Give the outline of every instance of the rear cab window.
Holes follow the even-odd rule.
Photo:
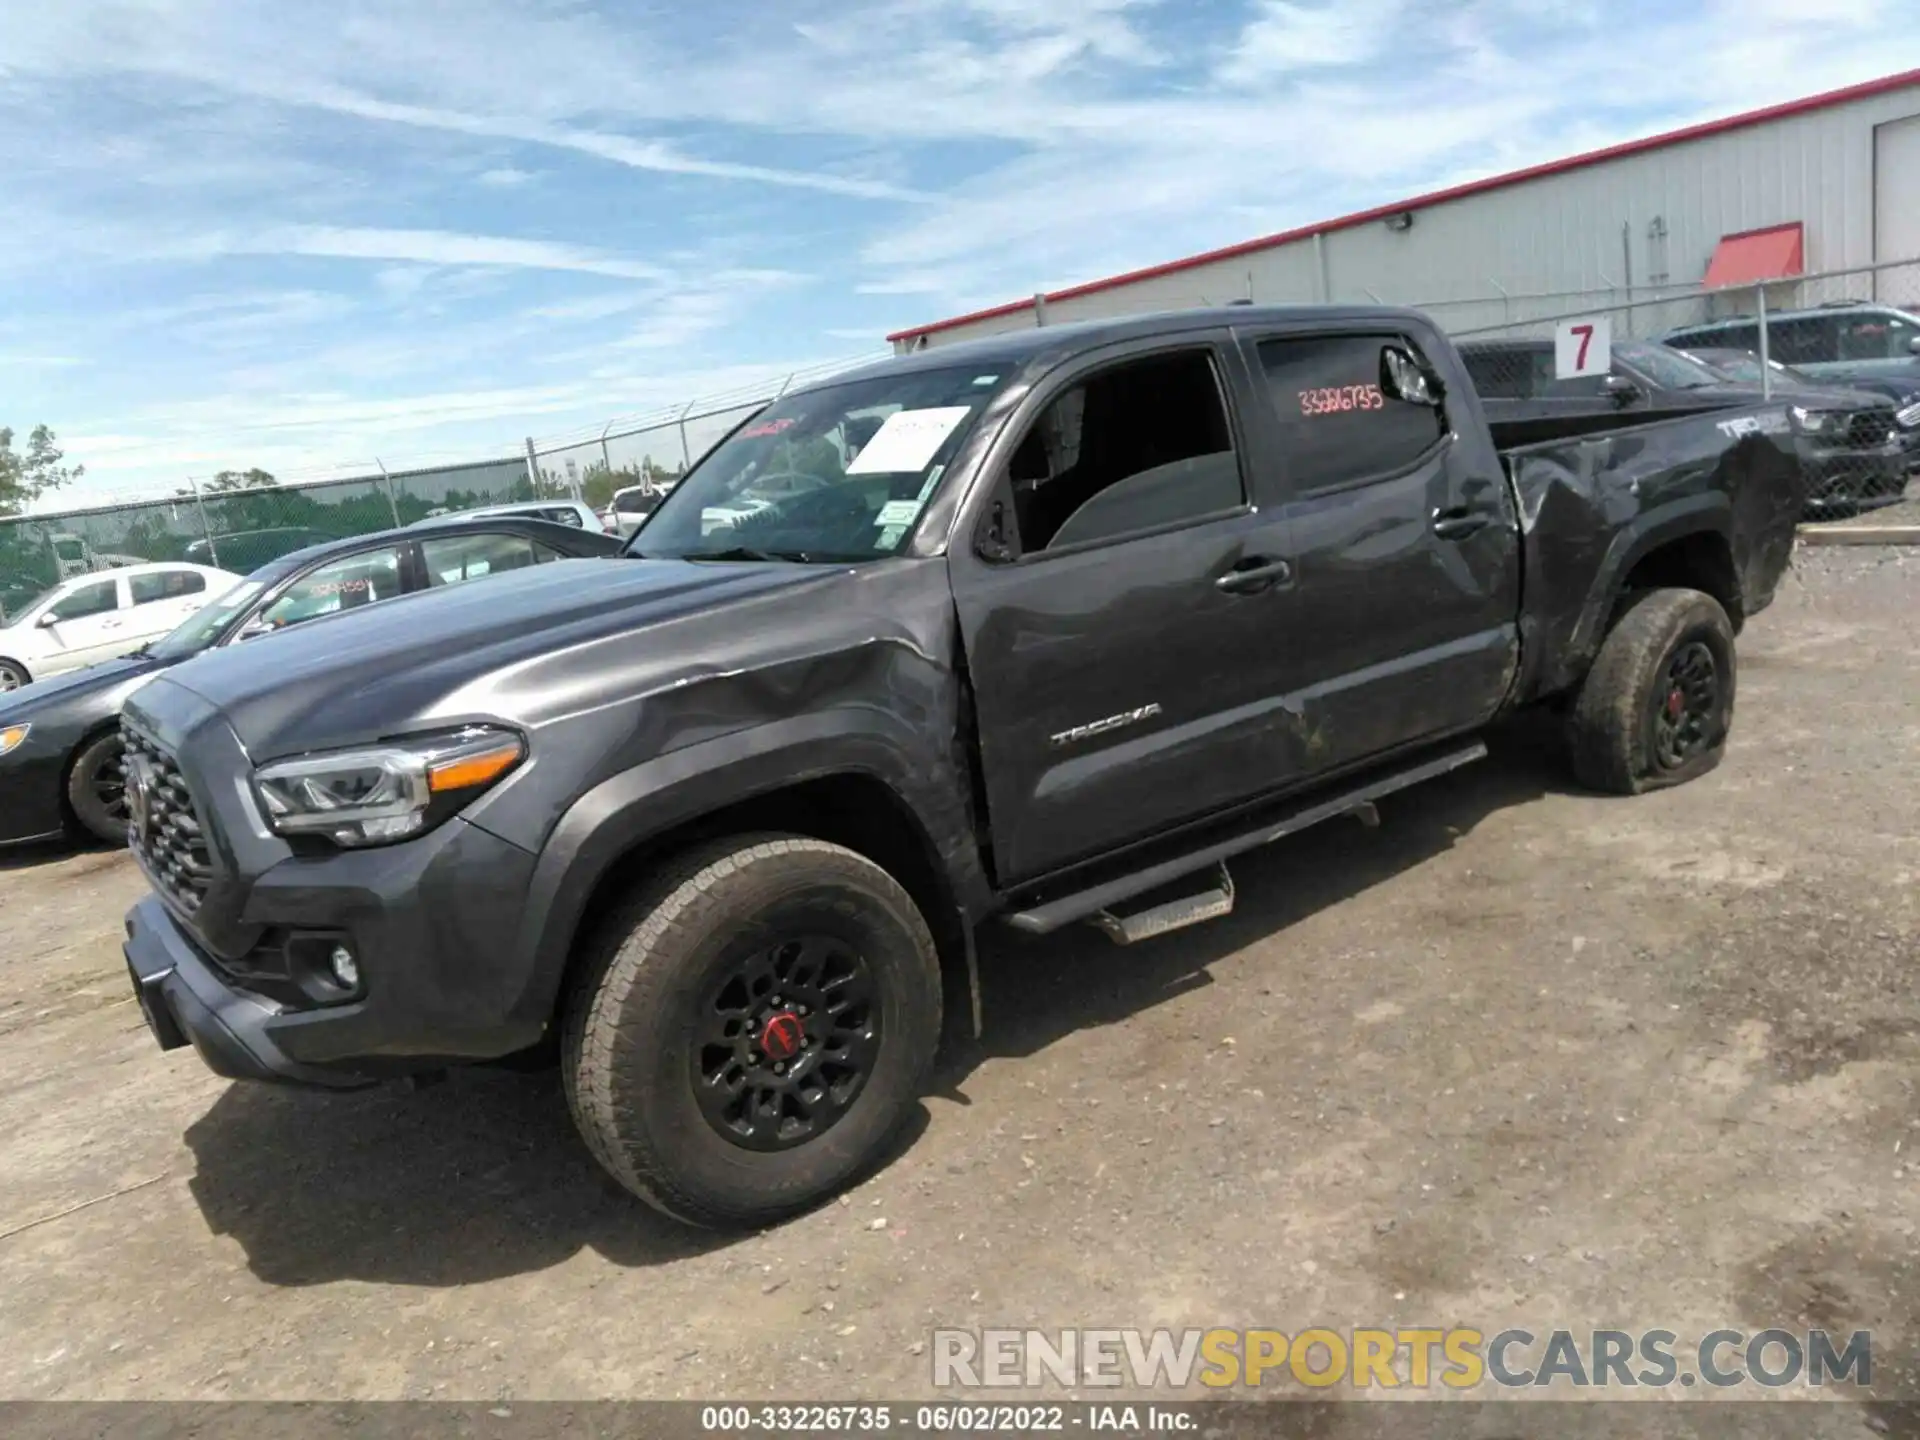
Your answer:
[[[1448,427],[1439,406],[1399,399],[1385,379],[1388,352],[1397,351],[1425,369],[1428,361],[1407,337],[1392,334],[1368,333],[1273,338],[1259,342],[1258,353],[1268,393],[1281,428],[1284,457],[1297,494],[1310,494],[1391,477],[1418,463],[1444,439]]]

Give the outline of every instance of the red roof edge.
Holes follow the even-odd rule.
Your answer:
[[[1044,300],[1057,302],[1099,292],[1368,223],[1402,211],[1416,210],[1601,163],[1888,93],[1920,83],[1919,68],[1846,87],[1517,170],[1190,256],[1047,293]],[[1030,310],[1034,301],[1024,299],[901,330],[885,337],[891,343]]]

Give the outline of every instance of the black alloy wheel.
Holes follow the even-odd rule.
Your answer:
[[[747,1149],[776,1152],[815,1140],[848,1112],[868,1080],[880,1047],[880,1014],[872,973],[863,958],[843,940],[822,934],[791,937],[768,948],[756,940],[733,961],[702,1002],[695,1020],[697,1040],[691,1051],[693,1085],[701,1113],[721,1136]]]
[[[1663,769],[1676,771],[1716,741],[1712,730],[1717,723],[1720,704],[1719,672],[1712,652],[1704,642],[1695,639],[1678,647],[1668,660],[1661,683],[1654,688],[1653,740],[1654,760]]]

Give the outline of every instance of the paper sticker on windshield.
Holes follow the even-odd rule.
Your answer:
[[[882,506],[874,522],[878,527],[910,526],[916,520],[922,504],[917,498],[907,500],[892,500]]]
[[[948,437],[971,412],[971,406],[959,406],[899,411],[889,416],[846,470],[847,474],[885,474],[915,472],[925,469]]]
[[[751,425],[742,432],[742,438],[760,438],[778,435],[793,427],[796,422],[793,418],[780,418],[756,423]]]

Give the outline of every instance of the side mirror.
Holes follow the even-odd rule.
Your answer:
[[[232,644],[273,633],[276,627],[261,617],[256,615],[245,623],[234,636]]]
[[[1423,366],[1405,350],[1390,346],[1383,350],[1381,358],[1381,387],[1387,395],[1414,404],[1438,407],[1444,395],[1444,386],[1437,374]]]
[[[1637,384],[1628,377],[1616,374],[1609,374],[1606,378],[1604,386],[1605,392],[1616,406],[1623,407],[1636,403],[1641,397],[1641,391]]]
[[[42,614],[35,623],[38,629],[50,629],[60,622],[58,615],[51,610]]]

